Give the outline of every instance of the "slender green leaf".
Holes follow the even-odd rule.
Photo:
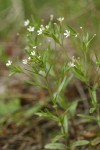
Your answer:
[[[91,146],[92,144],[94,146],[99,144],[100,142],[100,137],[98,137],[94,138],[91,142]]]
[[[58,141],[64,137],[66,135],[64,135],[61,133],[52,139],[52,143],[54,143]]]
[[[53,38],[55,42],[59,44],[60,43],[58,38],[53,34],[51,34],[52,39]]]
[[[67,147],[63,144],[59,143],[51,143],[49,144],[48,144],[44,147],[47,149],[52,149],[61,150],[65,150],[66,148]]]
[[[66,83],[66,81],[67,77],[65,76],[62,81],[57,91],[57,94],[59,94],[63,88],[65,83]]]
[[[88,47],[91,42],[96,35],[95,33],[88,41],[86,45]]]
[[[67,25],[68,29],[70,30],[71,34],[75,34],[74,35],[77,33],[71,26]]]
[[[80,140],[75,142],[70,146],[73,147],[82,146],[86,145],[90,143],[88,140]]]
[[[44,117],[48,119],[51,119],[57,122],[59,122],[59,118],[48,110],[46,108],[45,111],[41,111],[36,113],[36,115],[41,116],[39,117]]]
[[[72,117],[73,116],[74,117],[78,103],[78,101],[73,101],[75,102],[72,102],[70,106],[69,111]]]
[[[78,114],[77,116],[91,120],[96,120],[96,118],[92,116],[88,115]]]
[[[68,118],[66,114],[65,114],[63,119],[63,123],[64,131],[66,134],[67,136],[68,134],[68,129],[69,125],[68,122]]]

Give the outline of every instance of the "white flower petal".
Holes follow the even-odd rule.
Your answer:
[[[24,26],[28,26],[30,21],[28,19],[24,22]]]
[[[37,32],[38,32],[38,35],[41,35],[43,31],[41,27]]]
[[[35,28],[35,27],[30,26],[26,29],[30,32],[33,32]]]
[[[27,59],[26,59],[22,60],[23,65],[24,64],[27,64],[28,63]]]
[[[33,46],[33,49],[36,49],[37,46]]]
[[[12,63],[12,61],[8,60],[8,63],[7,61],[6,66],[10,66]]]
[[[70,36],[70,31],[66,30],[65,29],[66,32],[64,34],[66,38]]]
[[[35,51],[34,51],[30,53],[32,54],[30,55],[34,56],[35,55]]]
[[[64,19],[64,17],[59,17],[57,20],[60,22],[62,22]]]

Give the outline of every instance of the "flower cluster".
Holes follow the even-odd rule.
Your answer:
[[[24,26],[27,27],[27,31],[32,32],[34,32],[35,28],[35,27],[30,25],[30,21],[28,19],[24,22]],[[44,26],[45,25],[40,25],[40,28],[36,31],[37,33],[37,35],[41,35],[42,34],[44,30],[48,30],[50,27],[49,23],[48,25]],[[26,65],[27,63],[28,65],[28,63],[36,54],[36,53],[34,50],[30,52],[30,56],[26,59],[22,60],[22,63]],[[71,67],[75,67],[75,63],[74,65],[75,61],[74,57],[72,57],[72,61],[70,62],[69,63],[70,68]],[[66,38],[70,36],[70,30],[65,30],[64,37],[65,35],[65,39]],[[61,17],[57,18],[57,20],[61,23],[64,19],[64,17]],[[12,61],[8,60],[8,63],[7,61],[6,66],[10,66],[12,63]],[[50,14],[50,18],[52,21],[54,16],[52,14],[51,16]],[[33,49],[36,49],[37,46],[33,46]],[[75,34],[75,37],[79,36],[77,35],[79,34]],[[40,58],[40,56],[37,57]],[[55,22],[54,24],[56,24]]]
[[[41,24],[39,30],[37,30],[37,34],[40,35],[42,34],[45,29],[49,29],[49,25],[46,25],[45,27],[42,25]]]
[[[24,26],[28,26],[28,27],[27,28],[28,31],[30,32],[34,32],[35,28],[34,26],[29,26],[27,25],[29,25],[30,21],[28,19],[24,22]],[[41,35],[45,29],[48,30],[49,29],[49,25],[46,25],[45,27],[42,25],[40,25],[40,27],[37,31],[37,35]]]
[[[64,20],[64,17],[61,17],[57,18],[58,21],[61,22]]]
[[[33,32],[35,28],[35,27],[30,26],[26,29],[30,32]],[[24,21],[24,25],[25,27],[29,25],[30,21],[27,19],[28,20]]]
[[[26,59],[22,60],[22,63],[26,65],[27,63],[28,65],[28,61],[30,61],[32,57],[36,55],[36,53],[37,52],[33,51],[30,53],[30,57],[27,58],[29,59]]]
[[[30,32],[33,32],[35,28],[35,27],[30,26],[26,29]],[[28,19],[25,21],[24,22],[24,26],[28,26],[30,22]]]
[[[69,67],[75,67],[76,65],[75,64],[76,60],[74,56],[73,56],[71,60],[72,61],[68,63]]]

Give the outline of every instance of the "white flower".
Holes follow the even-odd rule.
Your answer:
[[[54,22],[54,25],[56,25],[58,24]]]
[[[70,36],[70,31],[66,30],[65,29],[66,32],[64,34],[66,38]]]
[[[30,55],[34,56],[35,55],[35,51],[34,51],[30,53],[32,54]]]
[[[46,75],[45,71],[40,70],[39,73],[40,75],[45,76],[46,76]]]
[[[42,56],[38,56],[39,60],[41,57]]]
[[[57,20],[61,22],[64,20],[64,17],[59,17]]]
[[[75,64],[76,60],[74,56],[72,56],[72,61],[68,63],[69,67],[75,67],[76,65]]]
[[[38,32],[38,35],[42,34],[43,31],[41,27],[37,32]]]
[[[75,56],[72,56],[72,62],[74,63],[76,61]]]
[[[26,29],[30,32],[33,32],[35,28],[35,27],[30,26]]]
[[[69,67],[75,67],[75,64],[72,62],[70,62],[68,63]]]
[[[28,19],[24,22],[24,26],[28,26],[30,21]]]
[[[52,13],[50,16],[51,21],[52,19],[53,21],[54,16]]]
[[[44,26],[47,28],[45,29],[49,29],[49,25]]]
[[[75,34],[75,37],[78,37],[78,34]]]
[[[82,25],[80,28],[81,29],[83,29]]]
[[[44,26],[42,25],[40,25],[41,29],[44,30],[45,30]]]
[[[27,59],[26,59],[22,60],[23,65],[24,64],[27,64],[28,63]]]
[[[28,57],[28,60],[31,60],[31,57]]]
[[[10,66],[12,63],[12,61],[8,60],[8,63],[7,61],[6,66]]]
[[[33,46],[33,49],[36,49],[37,46]]]

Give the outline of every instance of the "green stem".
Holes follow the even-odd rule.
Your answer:
[[[85,78],[87,75],[87,54],[88,53],[84,52],[84,68]]]
[[[50,89],[47,77],[45,78],[47,87],[51,100],[52,100],[53,97],[51,89]]]

